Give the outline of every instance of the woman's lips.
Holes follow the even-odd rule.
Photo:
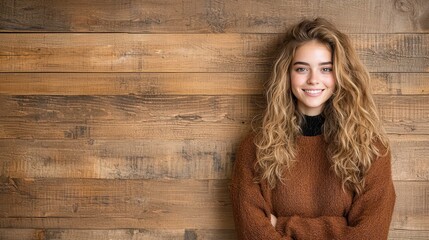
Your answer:
[[[321,95],[324,90],[325,89],[303,89],[304,93],[309,96],[317,96]]]

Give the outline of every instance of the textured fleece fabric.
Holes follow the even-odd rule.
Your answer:
[[[326,155],[326,149],[327,145],[322,135],[314,136],[299,136],[297,140],[298,152],[297,159],[292,168],[284,173],[286,178],[284,184],[280,183],[271,191],[266,182],[254,183],[256,156],[256,148],[253,142],[254,135],[249,135],[242,143],[238,151],[232,177],[231,192],[235,225],[238,238],[242,240],[253,239],[257,240],[292,239],[341,239],[354,240],[359,239],[372,240],[382,240],[387,238],[396,197],[391,172],[391,157],[390,153],[376,159],[365,177],[366,184],[364,192],[359,195],[347,190],[343,190],[341,180],[333,171],[329,160]],[[278,220],[275,227],[271,226],[270,218],[271,214],[277,216]],[[378,148],[385,152],[385,148],[380,144],[376,144]]]

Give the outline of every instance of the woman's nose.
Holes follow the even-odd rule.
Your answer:
[[[319,82],[318,78],[317,73],[313,72],[310,72],[309,76],[308,74],[307,84],[312,84],[310,85],[318,84]]]

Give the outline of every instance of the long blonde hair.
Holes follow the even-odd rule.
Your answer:
[[[298,47],[311,40],[316,40],[324,44],[331,50],[333,62],[333,69],[336,80],[336,85],[333,96],[326,102],[322,114],[325,119],[323,127],[323,135],[328,145],[327,155],[337,176],[342,180],[343,187],[360,194],[363,190],[365,185],[364,177],[374,159],[387,152],[377,148],[375,142],[380,142],[385,146],[384,150],[388,150],[388,142],[380,122],[374,101],[370,92],[370,76],[366,69],[359,59],[348,37],[339,31],[330,23],[324,19],[318,18],[314,20],[304,20],[288,29],[286,36],[278,57],[274,63],[273,70],[266,86],[266,95],[267,105],[257,132],[255,143],[257,147],[257,162],[256,167],[259,173],[258,181],[266,180],[271,188],[275,187],[277,180],[283,182],[284,171],[291,168],[296,158],[296,139],[301,133],[300,126],[303,120],[303,116],[297,109],[296,99],[291,90],[290,73],[293,58]]]

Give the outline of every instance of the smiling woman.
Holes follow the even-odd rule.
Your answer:
[[[266,91],[267,105],[262,122],[255,130],[241,145],[233,171],[231,190],[236,228],[239,239],[387,239],[396,196],[391,173],[391,161],[388,141],[381,127],[375,105],[369,90],[369,74],[358,58],[347,36],[339,31],[330,23],[323,19],[319,18],[314,20],[305,20],[291,27],[286,34],[286,39],[274,66]]]
[[[298,48],[293,59],[292,70],[290,71],[291,85],[292,92],[297,99],[297,106],[300,112],[309,116],[313,116],[321,114],[324,104],[333,94],[335,86],[335,77],[332,71],[332,54],[330,49],[325,45],[315,40],[313,40],[304,44]]]

